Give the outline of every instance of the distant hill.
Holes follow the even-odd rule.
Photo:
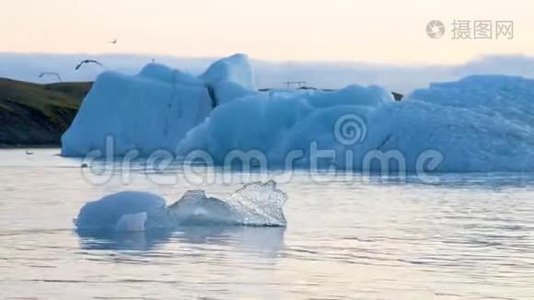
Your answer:
[[[0,147],[45,146],[59,146],[62,133],[67,129],[75,116],[83,99],[92,86],[91,82],[60,83],[48,84],[43,85],[0,78]]]

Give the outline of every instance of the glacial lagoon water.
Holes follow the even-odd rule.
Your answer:
[[[276,180],[289,197],[284,209],[288,228],[236,227],[190,227],[157,234],[134,233],[105,236],[81,236],[75,232],[72,220],[85,202],[122,190],[140,190],[160,194],[171,204],[189,189],[202,189],[215,196],[227,195],[246,183],[247,179],[215,183],[200,183],[181,180],[170,184],[183,169],[161,172],[133,167],[128,179],[118,175],[103,183],[84,176],[79,160],[60,158],[58,149],[41,149],[28,156],[24,150],[0,150],[0,299],[315,299],[533,299],[534,290],[534,174],[441,174],[433,184],[423,183],[413,176],[403,179],[366,177],[360,174],[315,174],[312,179],[306,172],[295,172],[290,180],[280,180],[279,174],[261,174]],[[213,168],[210,173],[216,175],[221,171]]]

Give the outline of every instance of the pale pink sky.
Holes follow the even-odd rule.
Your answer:
[[[107,52],[167,54],[176,56],[215,57],[240,52],[246,53],[255,58],[271,60],[306,60],[353,61],[383,63],[459,63],[482,55],[495,54],[515,54],[534,55],[534,0],[491,1],[487,0],[422,0],[402,1],[369,0],[365,1],[347,0],[193,0],[189,1],[177,0],[0,0],[0,52],[102,53]],[[514,20],[515,37],[511,40],[451,40],[451,24],[455,19],[476,20]],[[429,39],[425,31],[426,24],[433,19],[442,20],[447,27],[447,34],[440,40]],[[117,45],[107,42],[118,37]]]

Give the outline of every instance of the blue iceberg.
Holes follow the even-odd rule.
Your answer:
[[[157,150],[164,150],[187,161],[189,153],[200,150],[210,157],[215,164],[224,165],[235,152],[255,151],[258,159],[267,168],[288,168],[329,167],[353,171],[379,170],[385,167],[391,170],[416,171],[423,169],[440,172],[534,171],[534,80],[510,76],[473,76],[454,82],[432,84],[427,88],[414,91],[399,102],[394,100],[390,92],[381,87],[352,85],[336,91],[308,90],[275,90],[260,92],[256,90],[252,69],[245,55],[234,55],[214,63],[203,75],[195,76],[161,65],[149,64],[136,77],[110,72],[100,75],[71,126],[62,138],[62,154],[68,156],[85,156],[93,150],[106,151],[106,137],[113,137],[113,155],[120,156],[134,150],[146,156]],[[331,154],[317,163],[314,156],[323,149]]]

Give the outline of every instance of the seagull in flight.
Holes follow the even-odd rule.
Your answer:
[[[37,77],[42,78],[45,76],[53,76],[57,77],[57,79],[61,82],[62,80],[59,74],[60,73],[52,72],[43,72]]]
[[[99,62],[93,59],[84,59],[86,60],[82,60],[75,68],[75,70],[79,70],[82,65],[92,63],[96,64],[102,67],[104,66]]]

